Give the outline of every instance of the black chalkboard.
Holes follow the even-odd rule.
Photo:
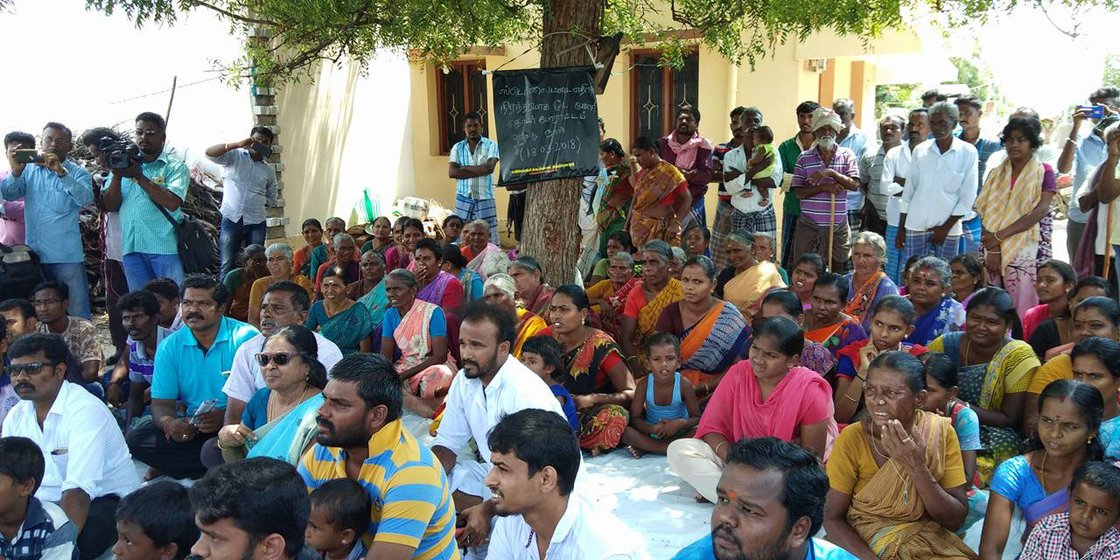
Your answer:
[[[505,71],[493,72],[493,102],[501,164],[500,184],[505,185],[526,183],[566,177],[584,177],[598,174],[599,156],[597,101],[593,82],[594,68],[589,66]]]

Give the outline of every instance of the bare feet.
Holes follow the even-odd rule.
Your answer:
[[[646,452],[632,445],[627,447],[632,456],[636,459],[640,459],[644,456]]]
[[[712,503],[702,495],[698,493],[694,496],[694,500],[698,503],[704,504],[705,503]]]
[[[149,468],[144,477],[144,481],[147,482],[153,480],[162,476],[162,472],[155,468]]]

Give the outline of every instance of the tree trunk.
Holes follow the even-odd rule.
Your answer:
[[[580,250],[581,235],[578,223],[579,200],[583,179],[576,177],[533,183],[527,186],[525,219],[521,243],[521,253],[536,257],[542,266],[545,280],[556,286],[574,281]],[[603,5],[602,1],[590,2],[586,0],[550,0],[543,16],[543,37],[541,55],[541,68],[586,65],[591,64],[586,48],[579,46],[590,38],[599,37]]]

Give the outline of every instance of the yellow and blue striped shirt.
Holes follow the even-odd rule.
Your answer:
[[[369,441],[369,455],[362,465],[357,481],[368,491],[372,502],[370,522],[363,540],[368,549],[376,541],[416,548],[412,558],[418,560],[458,560],[460,556],[454,538],[455,514],[447,479],[441,464],[430,449],[418,443],[398,419],[381,428]],[[332,479],[348,477],[345,470],[346,454],[342,449],[315,445],[305,455],[298,469],[309,491]]]

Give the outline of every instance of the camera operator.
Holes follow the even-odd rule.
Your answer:
[[[252,129],[250,137],[241,141],[211,146],[204,152],[209,159],[222,167],[223,193],[221,208],[221,279],[236,266],[237,257],[242,248],[251,244],[264,245],[266,226],[266,206],[275,206],[277,199],[277,183],[275,171],[266,160],[271,153],[274,134],[268,127],[259,126]]]
[[[65,125],[52,122],[46,125],[42,134],[42,153],[31,155],[32,162],[20,158],[30,150],[17,150],[18,145],[14,143],[6,150],[12,173],[0,184],[0,192],[6,200],[25,200],[26,244],[38,253],[45,272],[49,278],[67,285],[71,294],[67,314],[87,319],[91,318],[89,295],[78,216],[80,208],[93,202],[92,177],[82,166],[66,159],[72,148],[72,133]]]
[[[135,133],[137,146],[101,146],[112,172],[112,178],[102,194],[102,202],[107,210],[119,212],[122,236],[123,266],[130,291],[141,290],[148,281],[166,276],[181,285],[184,279],[184,270],[179,257],[174,229],[159,207],[164,207],[177,222],[183,220],[180,208],[188,190],[190,181],[189,171],[184,162],[165,151],[166,127],[164,119],[159,114],[144,112],[137,116]]]

